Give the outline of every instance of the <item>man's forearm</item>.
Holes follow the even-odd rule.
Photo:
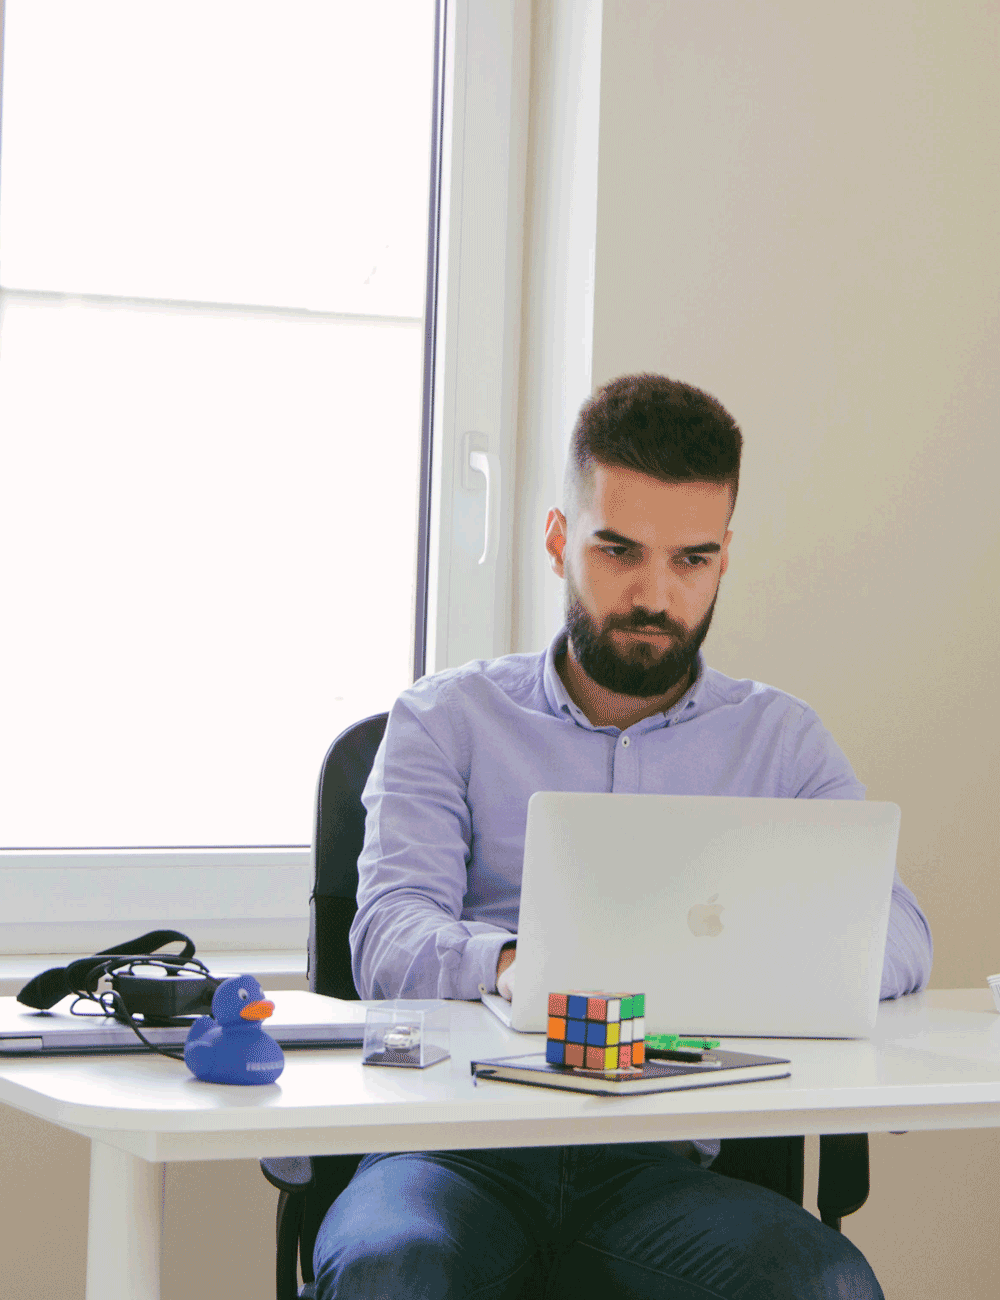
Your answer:
[[[417,905],[407,897],[360,902],[350,932],[352,972],[359,994],[365,999],[379,1000],[401,998],[441,999],[452,998],[471,1000],[479,997],[482,983],[492,988],[491,967],[495,975],[498,947],[511,939],[511,933],[492,924],[473,921],[464,922],[442,917],[440,909]]]

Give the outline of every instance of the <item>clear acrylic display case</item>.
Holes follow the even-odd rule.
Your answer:
[[[366,1011],[362,1064],[424,1068],[450,1057],[450,1030],[449,1011],[445,1000],[417,1000],[402,999],[380,1003]]]

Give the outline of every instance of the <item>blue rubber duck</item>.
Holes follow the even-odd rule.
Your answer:
[[[212,999],[212,1015],[199,1017],[191,1026],[184,1045],[184,1061],[193,1074],[204,1081],[232,1084],[270,1084],[276,1080],[284,1068],[284,1054],[278,1043],[262,1029],[261,1022],[274,1012],[274,1003],[265,999],[260,984],[253,976],[243,975],[225,980],[217,988]]]

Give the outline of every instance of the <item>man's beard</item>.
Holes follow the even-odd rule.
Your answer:
[[[662,615],[644,615],[635,610],[630,619],[616,621],[614,627],[667,632],[673,638],[662,651],[659,642],[630,639],[630,650],[627,655],[619,654],[612,641],[612,629],[607,627],[599,633],[594,622],[581,603],[571,578],[567,572],[565,621],[569,639],[581,668],[596,684],[614,693],[637,698],[648,698],[666,694],[690,674],[693,681],[698,652],[709,630],[718,596],[718,589],[704,618],[691,632]]]

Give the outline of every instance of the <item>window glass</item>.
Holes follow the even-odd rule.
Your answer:
[[[412,680],[434,22],[432,0],[356,3],[87,4],[7,0],[0,156],[0,510],[0,846],[307,844],[317,774],[328,743],[350,722],[386,707]]]

